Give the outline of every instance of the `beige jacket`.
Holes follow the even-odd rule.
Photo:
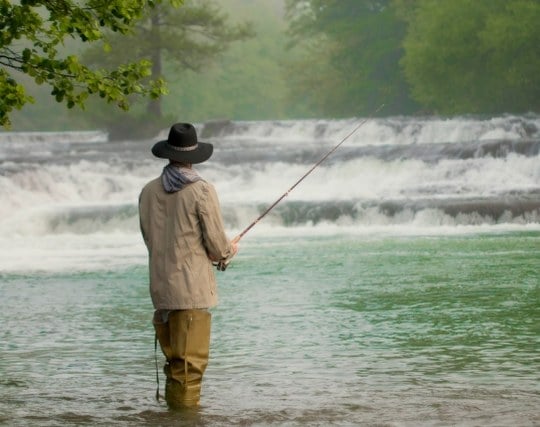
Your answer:
[[[232,253],[232,247],[225,233],[218,199],[214,186],[204,181],[198,181],[188,185],[178,192],[170,193],[165,192],[160,178],[156,178],[147,184],[140,193],[139,204],[140,226],[149,254],[150,291],[154,309],[190,309],[211,307],[217,305],[217,292],[215,276],[211,259],[219,260],[228,258]]]

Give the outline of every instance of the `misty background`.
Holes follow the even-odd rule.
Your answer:
[[[386,106],[379,115],[476,115],[525,114],[537,112],[540,101],[540,79],[536,77],[539,64],[540,29],[534,23],[540,16],[540,6],[532,0],[434,2],[430,0],[333,1],[313,0],[215,0],[198,2],[187,1],[176,12],[189,14],[189,7],[196,5],[224,16],[229,28],[245,26],[246,31],[238,30],[219,52],[198,52],[200,57],[191,61],[162,56],[159,71],[167,81],[169,93],[159,101],[159,112],[150,114],[147,100],[136,101],[128,113],[97,99],[91,100],[85,112],[75,108],[70,110],[55,101],[49,86],[36,86],[30,78],[21,75],[21,80],[37,101],[12,114],[12,131],[106,130],[116,139],[152,136],[173,121],[203,122],[213,120],[273,120],[315,118],[346,118],[371,115],[382,103]],[[135,60],[137,40],[125,39],[117,51],[108,54],[103,50],[78,45],[64,47],[98,66],[105,65],[120,52],[127,55],[126,60]],[[181,33],[171,33],[168,42],[181,50],[183,39]],[[174,16],[171,8],[165,2],[162,6],[164,16]],[[151,129],[139,129],[144,122]],[[184,24],[178,19],[178,30]]]

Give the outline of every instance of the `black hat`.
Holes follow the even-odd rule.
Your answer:
[[[179,162],[188,163],[201,163],[209,159],[213,152],[213,144],[198,141],[196,131],[193,125],[188,123],[177,123],[172,126],[169,132],[168,139],[156,143],[152,148],[152,152],[156,157],[168,159]]]

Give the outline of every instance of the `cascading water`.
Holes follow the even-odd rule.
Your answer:
[[[540,118],[536,116],[505,116],[488,119],[470,118],[415,118],[397,117],[369,120],[271,212],[251,233],[268,234],[402,233],[409,234],[476,232],[488,228],[540,228]],[[110,251],[117,249],[130,257],[144,258],[145,254],[138,233],[137,196],[144,183],[160,173],[164,162],[151,156],[150,148],[155,141],[137,142],[108,142],[102,132],[67,132],[63,133],[0,133],[0,191],[2,195],[0,210],[0,250],[8,254],[0,263],[0,269],[25,268],[36,262],[38,268],[52,265],[61,266],[66,252],[80,253],[79,262],[93,262],[91,256],[110,258]],[[208,123],[197,125],[201,138],[213,143],[216,151],[210,161],[198,166],[198,171],[218,189],[226,224],[232,235],[243,229],[359,123],[359,119]],[[166,129],[155,140],[167,137]]]

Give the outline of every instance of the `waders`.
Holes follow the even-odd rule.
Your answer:
[[[170,408],[182,408],[195,407],[199,404],[202,378],[208,363],[211,325],[211,314],[206,310],[176,310],[170,312],[166,323],[155,316],[153,323],[160,346],[167,360],[164,370],[166,376],[165,399]]]

